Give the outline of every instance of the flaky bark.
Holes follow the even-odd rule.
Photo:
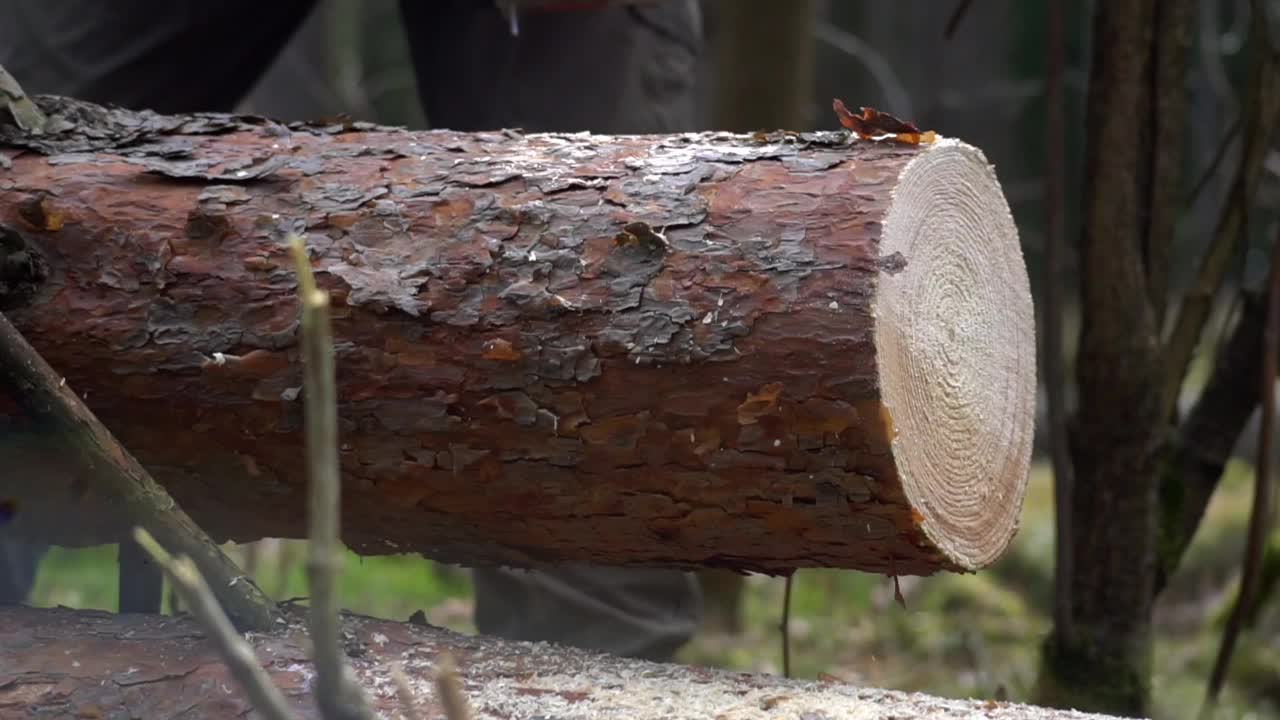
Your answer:
[[[616,658],[545,644],[515,643],[487,638],[462,636],[442,629],[347,616],[348,660],[383,717],[397,717],[399,703],[389,670],[392,663],[402,663],[418,702],[418,717],[444,717],[430,675],[441,650],[456,658],[465,694],[477,720],[520,718],[615,718],[622,720],[721,718],[744,720],[785,717],[825,720],[844,718],[875,720],[947,717],[957,720],[1102,720],[1100,716],[979,700],[958,700],[861,688],[837,682],[810,682]],[[0,607],[0,716],[32,718],[99,717],[139,717],[154,720],[182,717],[243,717],[250,708],[194,621],[172,617]],[[307,655],[302,618],[297,613],[284,631],[249,636],[257,655],[300,719],[318,718],[309,687],[314,672]]]
[[[294,278],[279,238],[294,228],[305,231],[318,281],[333,294],[346,542],[360,553],[420,551],[439,559],[474,563],[567,560],[782,571],[797,566],[840,566],[909,575],[981,567],[1000,555],[1014,532],[1029,463],[1034,381],[1034,333],[1025,270],[1000,186],[979,152],[953,139],[916,147],[889,141],[846,141],[844,134],[616,137],[400,131],[369,126],[292,128],[234,116],[161,117],[43,98],[54,119],[74,126],[40,141],[8,133],[12,171],[0,178],[0,224],[38,259],[46,277],[10,317],[98,415],[211,534],[232,540],[301,535],[303,514],[300,375]],[[111,518],[89,517],[97,504],[60,471],[59,457],[9,405],[0,405],[0,463],[24,468],[24,482],[0,484],[24,502],[12,529],[73,544],[100,540]],[[69,498],[78,498],[82,522],[54,524]]]

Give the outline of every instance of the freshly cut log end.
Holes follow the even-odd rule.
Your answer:
[[[1013,535],[1027,476],[1033,418],[1035,350],[1030,295],[1013,223],[992,170],[976,149],[951,139],[922,145],[854,139],[844,133],[627,135],[406,132],[366,125],[286,128],[258,119],[215,115],[161,117],[42,98],[47,113],[75,118],[73,130],[33,140],[0,128],[0,146],[14,166],[0,181],[0,227],[38,259],[44,278],[7,316],[193,518],[216,538],[240,541],[305,534],[305,479],[295,274],[281,237],[304,231],[317,281],[332,294],[342,453],[344,542],[362,554],[418,552],[449,563],[525,565],[567,562],[784,572],[801,567],[842,567],[904,576],[979,569],[1003,553]],[[24,471],[0,476],[0,499],[16,497],[21,512],[4,531],[74,544],[112,541],[119,521],[47,437],[0,395],[0,465]]]
[[[885,222],[880,254],[909,258],[900,272],[882,273],[876,308],[876,341],[882,401],[894,429],[892,445],[897,472],[909,504],[920,514],[923,533],[955,564],[970,571],[985,567],[1004,553],[1015,534],[1029,473],[1034,425],[1036,370],[1033,303],[1016,227],[994,172],[979,150],[954,140],[942,140],[931,150],[911,161],[900,176]]]

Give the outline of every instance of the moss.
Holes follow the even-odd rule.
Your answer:
[[[1149,717],[1151,690],[1151,646],[1149,637],[1134,647],[1118,649],[1105,642],[1102,637],[1089,637],[1083,632],[1077,632],[1070,642],[1064,642],[1055,630],[1042,644],[1042,660],[1032,695],[1032,703],[1044,706],[1138,717]]]

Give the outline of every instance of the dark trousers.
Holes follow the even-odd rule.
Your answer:
[[[516,38],[494,3],[481,0],[403,0],[400,5],[422,105],[432,126],[465,131],[517,127],[530,131],[587,131],[618,134],[696,130],[695,74],[702,33],[696,0],[608,4],[600,9],[521,13]],[[228,111],[244,98],[313,8],[313,0],[0,0],[0,62],[32,93],[46,93],[163,112]],[[574,565],[532,570],[487,569],[474,571],[477,628],[483,633],[521,640],[548,640],[630,656],[667,658],[695,632],[702,603],[694,577],[682,572]],[[32,580],[39,547],[0,543],[0,600],[24,597]]]

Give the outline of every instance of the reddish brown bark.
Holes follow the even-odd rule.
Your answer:
[[[439,559],[482,563],[572,560],[783,571],[798,566],[839,566],[915,575],[972,564],[946,548],[954,521],[904,484],[880,381],[890,372],[876,344],[884,278],[926,271],[931,257],[881,252],[883,227],[904,167],[928,153],[977,151],[846,139],[844,133],[762,137],[714,135],[619,137],[401,131],[369,127],[292,127],[227,116],[164,118],[45,99],[44,106],[79,125],[46,141],[0,135],[13,168],[0,178],[0,224],[41,261],[43,279],[9,317],[104,422],[211,535],[237,540],[302,534],[303,473],[295,285],[281,237],[292,228],[305,231],[318,279],[333,295],[341,423],[345,540],[360,553],[420,551]],[[75,545],[113,537],[108,503],[66,473],[55,447],[0,398],[0,463],[23,470],[0,487],[22,503],[12,530]],[[1025,378],[982,377],[1006,404],[966,410],[1012,438],[996,466],[966,465],[991,447],[963,447],[955,481],[1017,517],[1029,452],[1032,394]],[[1023,333],[1001,351],[1034,362],[1028,296],[1013,307],[978,306]],[[1003,549],[1013,530],[999,525],[980,551]],[[1008,282],[1026,282],[1014,238],[1011,263]],[[945,319],[926,315],[916,322],[937,336]]]
[[[792,717],[820,720],[852,717],[883,720],[934,717],[1013,720],[1103,720],[1102,716],[1046,710],[1012,703],[950,699],[863,688],[836,682],[810,682],[616,658],[545,644],[513,643],[490,638],[461,636],[442,629],[348,616],[348,661],[383,717],[398,717],[399,707],[390,676],[390,663],[401,663],[416,694],[418,717],[444,717],[429,678],[438,653],[445,650],[456,658],[466,697],[477,719],[587,717],[635,720],[721,717],[742,719]],[[0,607],[0,717],[47,718],[86,717],[136,717],[154,720],[182,717],[221,718],[257,717],[197,626],[187,618]],[[285,631],[249,636],[257,655],[300,719],[318,718],[309,690],[312,674],[300,613]]]

